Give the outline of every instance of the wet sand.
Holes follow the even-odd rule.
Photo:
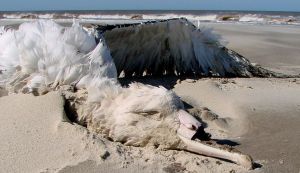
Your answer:
[[[228,41],[227,47],[236,51],[247,58],[252,62],[268,68],[275,71],[280,72],[291,74],[300,74],[300,50],[299,46],[300,42],[300,26],[274,26],[258,25],[236,24],[202,24],[205,26],[212,27],[218,33],[222,35],[224,39]]]

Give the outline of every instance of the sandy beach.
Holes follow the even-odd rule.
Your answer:
[[[288,74],[300,74],[300,61],[299,57],[300,51],[299,46],[300,40],[299,33],[300,35],[300,30],[299,26],[293,26],[263,25],[231,24],[209,24],[203,24],[203,26],[215,28],[214,29],[217,33],[221,34],[226,41],[228,41],[227,47],[236,51],[247,58],[253,63],[256,63],[271,70]]]
[[[231,141],[237,149],[252,156],[256,164],[256,168],[249,171],[238,165],[221,160],[198,155],[184,151],[170,150],[159,150],[150,147],[145,148],[125,146],[119,143],[112,142],[98,135],[88,131],[85,127],[69,121],[64,109],[65,102],[60,92],[51,92],[43,96],[37,96],[21,94],[9,95],[0,88],[0,139],[0,172],[58,172],[62,173],[85,172],[163,172],[167,173],[180,172],[247,172],[260,173],[285,172],[298,173],[300,169],[300,82],[299,78],[280,79],[272,78],[237,78],[223,79],[217,78],[189,79],[182,80],[178,79],[161,79],[153,78],[139,81],[159,85],[163,85],[172,90],[186,103],[195,109],[206,107],[212,111],[219,117],[215,120],[203,120],[207,125],[206,130],[212,134],[212,138]],[[300,74],[299,46],[300,40],[300,27],[290,26],[271,26],[220,24],[207,24],[207,26],[212,27],[229,42],[227,47],[239,53],[249,59],[252,63],[256,63],[271,70],[288,74]]]

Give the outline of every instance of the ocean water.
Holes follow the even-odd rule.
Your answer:
[[[20,12],[16,11],[6,12],[0,12],[0,21],[15,20],[21,20],[46,19],[54,19],[59,20],[70,21],[74,19],[77,19],[88,22],[92,22],[98,20],[110,20],[112,19],[127,20],[131,19],[138,20],[167,19],[172,18],[179,18],[183,17],[188,19],[193,22],[203,22],[226,23],[243,23],[260,24],[283,25],[300,25],[300,12],[284,12],[256,11],[214,11],[192,10],[154,10],[131,10],[127,11],[119,10],[112,11],[32,11]]]

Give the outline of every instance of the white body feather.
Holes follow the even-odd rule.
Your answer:
[[[75,85],[80,88],[87,88],[93,79],[101,80],[101,78],[116,78],[116,70],[107,47],[102,41],[96,46],[96,44],[94,36],[87,33],[78,23],[74,23],[72,27],[63,27],[51,21],[45,21],[41,20],[34,22],[21,24],[18,30],[10,30],[3,33],[0,37],[0,69],[1,73],[0,78],[1,84],[5,86],[10,83],[11,78],[18,72],[18,75],[29,75],[27,87],[32,88],[43,85],[53,84],[53,86],[62,85]],[[15,82],[11,85],[17,85]]]

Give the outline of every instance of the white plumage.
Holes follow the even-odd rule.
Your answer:
[[[97,46],[93,35],[87,33],[78,23],[74,23],[71,27],[63,27],[51,21],[40,20],[35,22],[21,24],[18,30],[10,30],[3,33],[0,37],[0,55],[1,85],[18,85],[23,75],[28,75],[26,88],[34,88],[40,86],[49,86],[51,83],[53,87],[59,85],[75,85],[80,88],[85,88],[95,77],[98,80],[105,77],[112,78],[116,78],[116,70],[108,49],[103,40]],[[11,82],[12,78],[16,81]]]

